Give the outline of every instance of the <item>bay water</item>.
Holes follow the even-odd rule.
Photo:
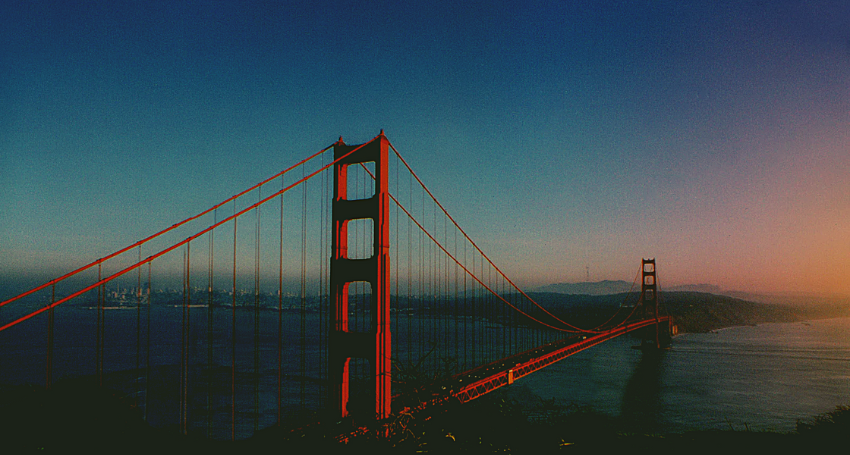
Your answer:
[[[723,329],[708,333],[681,334],[673,339],[672,348],[657,355],[649,355],[631,348],[638,341],[624,336],[573,356],[515,383],[516,389],[510,393],[526,400],[553,400],[558,404],[579,406],[613,417],[619,417],[643,431],[664,433],[711,429],[724,429],[789,432],[795,430],[797,421],[833,410],[838,405],[850,405],[850,317],[791,323],[776,323]]]
[[[654,356],[632,348],[639,341],[626,335],[591,348],[515,382],[505,391],[529,409],[547,400],[566,406],[577,406],[619,419],[642,431],[664,433],[711,429],[794,431],[798,419],[806,419],[850,403],[850,317],[802,322],[728,328],[709,333],[681,334],[673,339],[672,348]],[[180,344],[179,308],[161,308],[153,312],[151,335],[157,344],[151,351],[150,387],[136,366],[146,364],[144,349],[138,349],[136,336],[137,310],[108,311],[105,363],[129,395],[147,396],[148,420],[155,426],[172,425],[177,415],[176,390],[156,391],[153,383],[177,384]],[[249,375],[253,370],[252,312],[240,310],[237,335],[239,383],[236,391],[239,413],[236,417],[239,437],[249,437],[255,430],[275,423],[277,384],[276,362],[277,342],[270,334],[277,333],[277,312],[262,312],[262,376],[257,380]],[[44,383],[45,321],[37,318],[0,334],[0,384]],[[54,368],[58,378],[91,375],[94,370],[93,309],[67,308],[57,320]],[[211,352],[221,377],[212,379],[223,389],[211,396],[198,384],[193,405],[205,410],[210,405],[216,414],[212,420],[200,416],[190,424],[195,430],[228,435],[231,423],[230,366],[229,318],[224,316]],[[298,409],[304,402],[321,403],[323,386],[316,380],[322,365],[307,365],[306,378],[291,370],[285,375],[282,400],[287,408]],[[194,357],[200,370],[208,354],[203,346],[206,308],[192,309]],[[314,358],[321,342],[317,333],[308,333],[306,358]],[[292,338],[284,345],[288,356],[299,357],[299,345]],[[285,316],[283,324],[294,329],[299,325],[297,313]],[[318,314],[307,314],[307,325],[318,325]],[[252,418],[251,413],[258,404],[262,412]],[[202,378],[201,371],[190,374]]]

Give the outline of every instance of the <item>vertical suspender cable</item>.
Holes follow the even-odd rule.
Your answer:
[[[184,321],[182,342],[183,348],[181,386],[181,420],[182,434],[188,435],[188,400],[189,366],[190,313],[191,297],[191,280],[190,276],[191,270],[191,252],[190,248],[191,242],[187,242],[185,254],[184,292],[183,321]]]
[[[407,362],[408,366],[412,365],[413,346],[412,341],[413,336],[412,321],[414,317],[419,317],[418,313],[414,313],[411,301],[412,288],[413,266],[412,255],[413,257],[412,244],[412,223],[408,218],[407,223],[407,287],[407,306],[406,310],[407,316]],[[412,181],[412,177],[408,173],[409,187],[408,195],[409,199],[409,205],[413,210]]]
[[[354,294],[353,302],[349,307],[350,313],[353,309],[353,331],[360,332],[360,319],[361,303],[359,300],[361,294],[360,289],[360,282],[354,282],[349,288],[353,288]],[[356,257],[360,253],[359,249],[360,239],[360,222],[348,222],[349,229],[348,234],[349,239],[353,239],[353,244],[349,243],[348,247],[349,257]],[[359,199],[360,181],[356,178],[356,174],[352,174],[352,180],[354,183],[354,192],[350,195],[346,194],[346,199]],[[359,359],[349,362],[351,372],[350,376],[358,378],[360,373],[359,368],[360,364]],[[350,235],[352,225],[353,227],[353,235]],[[353,170],[353,167],[348,168]]]
[[[207,333],[206,341],[207,347],[207,370],[206,375],[207,387],[207,437],[211,439],[212,435],[213,408],[212,403],[212,386],[215,379],[213,376],[214,372],[213,367],[213,353],[214,295],[214,229],[209,232],[209,245],[208,280],[208,284]],[[214,221],[213,225],[217,223],[217,208],[213,213]]]
[[[493,333],[495,328],[493,323],[494,309],[492,298],[493,292],[486,291],[485,295],[486,301],[486,310],[488,325],[486,332],[486,351],[488,356],[486,362],[488,363],[493,360],[495,348],[493,341]],[[484,264],[482,259],[482,271],[486,266],[486,278],[485,278],[488,288],[493,289],[492,279],[490,268]]]
[[[507,335],[509,340],[508,345],[508,350],[511,354],[520,352],[516,350],[516,338],[514,332],[514,318],[515,312],[506,309],[507,313],[505,318],[506,330]],[[509,291],[511,290],[505,282],[503,285],[505,289],[508,289],[511,304],[515,306],[518,304],[521,305],[522,302],[517,302],[513,292]]]
[[[479,338],[481,347],[480,351],[482,355],[480,363],[484,364],[490,362],[490,354],[492,350],[492,346],[490,346],[490,331],[489,327],[491,323],[490,304],[489,298],[490,294],[483,286],[490,287],[488,276],[484,268],[484,261],[480,261],[480,272],[482,281],[486,283],[479,288],[479,298],[481,302],[482,332]]]
[[[324,212],[327,194],[326,181],[326,173],[323,172],[319,181],[319,188],[318,195],[319,201],[318,218],[315,230],[319,243],[317,251],[316,266],[318,271],[318,278],[316,296],[319,314],[318,326],[311,330],[317,330],[319,341],[324,336],[321,323],[322,317],[323,294],[324,276],[325,239],[324,236],[325,223]],[[323,360],[321,340],[319,344],[316,354],[319,357],[314,359],[320,365]],[[317,402],[321,400],[321,392],[316,397]],[[321,369],[316,373],[321,377]],[[325,159],[323,154],[322,163],[324,164]]]
[[[436,307],[436,256],[436,249],[433,242],[428,242],[428,286],[429,302],[428,306],[429,310],[430,334],[430,352],[434,354],[431,357],[431,371],[436,372],[438,367],[437,362],[439,355],[437,348],[437,332]],[[436,233],[436,212],[432,220],[434,224],[432,231]]]
[[[318,388],[318,400],[319,409],[324,409],[325,405],[326,392],[323,380],[327,378],[326,372],[327,366],[326,336],[330,331],[325,329],[327,323],[324,310],[325,305],[329,305],[329,262],[327,262],[331,256],[330,249],[331,243],[330,239],[331,235],[331,216],[330,212],[331,202],[330,194],[331,192],[330,181],[331,172],[326,170],[322,174],[321,184],[320,227],[319,271],[320,279],[318,293],[319,300],[318,305],[319,317],[317,322],[319,335],[318,366],[318,373],[320,380]],[[325,163],[325,154],[322,158],[323,168]]]
[[[418,304],[417,317],[419,324],[418,336],[419,340],[418,364],[423,366],[423,357],[425,353],[424,344],[426,337],[424,331],[424,304],[423,300],[425,272],[424,265],[423,234],[421,230],[417,230],[418,238],[418,273],[419,277],[418,284]],[[422,201],[422,216],[423,222],[425,218],[424,199],[423,194]]]
[[[498,315],[498,319],[500,323],[501,328],[501,332],[502,358],[506,357],[508,352],[509,346],[509,341],[507,329],[508,329],[507,324],[505,317],[507,314],[503,307],[499,307]],[[497,281],[497,288],[499,291],[500,295],[505,295],[504,293],[505,289],[503,280],[498,276],[495,278]]]
[[[468,363],[468,333],[469,315],[467,293],[467,273],[463,272],[463,309],[464,307],[463,316],[463,340],[464,346],[463,350],[464,358],[464,368],[469,370],[470,366]],[[467,266],[467,242],[463,242],[464,266]]]
[[[444,302],[441,313],[441,317],[443,318],[445,354],[446,359],[452,358],[451,353],[451,347],[449,331],[450,329],[450,321],[451,309],[450,296],[451,288],[450,275],[449,256],[444,254],[444,263],[443,270],[441,274],[444,282],[443,287],[443,300]],[[448,221],[444,219],[444,244],[448,245]]]
[[[371,317],[372,306],[376,303],[372,301],[372,294],[367,292],[367,287],[366,283],[361,283],[361,322],[362,326],[361,331],[367,332],[373,329],[371,322]],[[370,244],[369,240],[374,232],[374,224],[371,232],[365,223],[358,223],[360,225],[358,229],[361,233],[360,238],[360,252],[359,257],[363,258],[370,257],[365,254],[374,243]],[[361,199],[369,198],[369,184],[366,172],[358,172],[362,181],[361,188],[362,188]],[[368,376],[371,384],[374,380],[371,369],[366,369],[363,376]],[[366,368],[366,362],[362,362],[363,368]],[[377,220],[373,220],[373,224],[377,222]]]
[[[446,301],[447,294],[446,289],[447,284],[445,278],[445,273],[447,269],[447,265],[444,267],[445,262],[443,261],[449,257],[435,249],[438,255],[437,265],[438,293],[438,300],[439,302],[437,315],[439,324],[439,337],[438,341],[441,345],[441,369],[445,371],[448,354],[447,320],[445,311],[447,302]],[[443,244],[446,244],[445,227],[444,232]],[[439,231],[436,231],[435,236],[439,236]],[[438,224],[437,222],[434,229],[438,229]]]
[[[180,375],[179,378],[180,385],[179,400],[179,426],[181,433],[185,435],[183,423],[184,423],[184,393],[183,389],[185,382],[185,373],[186,341],[185,343],[186,335],[186,253],[185,249],[183,253],[182,272],[182,280],[183,295],[182,306],[181,341]]]
[[[330,312],[330,263],[332,243],[332,199],[330,195],[333,191],[333,176],[331,170],[326,170],[324,174],[325,178],[325,189],[326,193],[325,200],[325,221],[326,225],[325,234],[325,253],[322,260],[328,266],[326,270],[325,285],[322,292],[324,298],[324,302],[320,307],[320,317],[319,324],[323,331],[324,336],[320,337],[320,342],[322,358],[320,363],[321,367],[323,381],[320,384],[321,391],[320,396],[320,401],[323,410],[325,407],[325,400],[327,396],[327,390],[326,386],[329,375],[328,366],[328,347],[327,336],[330,332],[330,322],[326,315]],[[326,308],[328,313],[322,313]],[[324,166],[324,156],[323,158],[323,168]]]
[[[505,348],[509,355],[516,353],[513,349],[513,327],[511,323],[513,320],[513,311],[503,307],[504,314],[502,316],[502,325],[505,336],[507,339],[507,343],[505,344]],[[502,293],[507,292],[508,288],[507,284],[503,279],[499,279],[502,283]],[[507,295],[510,302],[514,303],[513,293]]]
[[[492,292],[488,292],[488,297],[489,317],[492,330],[488,330],[489,340],[487,345],[491,348],[490,352],[492,356],[491,361],[496,359],[494,353],[496,348],[499,348],[496,345],[496,329],[495,324],[498,323],[498,316],[494,296]],[[492,267],[488,267],[487,271],[488,275],[488,287],[495,290],[495,285],[493,284]]]
[[[508,328],[511,339],[511,352],[515,353],[520,352],[518,344],[516,320],[516,312],[510,311],[508,321],[509,326]],[[511,295],[511,301],[514,306],[521,305],[522,301],[518,301],[518,298],[516,297],[516,293],[512,292]],[[507,284],[505,286],[509,288]]]
[[[435,315],[436,304],[435,297],[436,293],[435,284],[436,272],[435,267],[436,263],[434,242],[426,240],[428,254],[427,259],[427,274],[428,280],[427,285],[428,293],[427,291],[428,301],[427,301],[429,328],[429,343],[430,367],[432,374],[437,372],[437,362],[439,355],[437,348],[436,329],[437,321]],[[436,226],[432,226],[432,232],[436,231]],[[430,217],[432,222],[435,222],[435,217]]]
[[[360,283],[360,304],[358,308],[360,315],[361,332],[368,331],[371,327],[370,320],[368,316],[369,309],[369,305],[372,304],[371,299],[371,295],[367,295],[367,287],[366,283]],[[371,235],[365,223],[357,223],[358,253],[358,257],[365,258],[367,249],[368,239]],[[365,180],[366,172],[359,172],[359,182],[360,199],[365,199],[368,192],[368,184]],[[368,370],[363,374],[371,377]],[[365,361],[360,364],[365,366]]]
[[[233,235],[233,250],[232,273],[232,285],[231,292],[232,296],[231,309],[231,406],[231,440],[235,440],[236,414],[236,362],[237,330],[236,311],[237,301],[236,276],[237,254],[237,225],[238,219],[234,217]],[[236,200],[234,200],[234,216],[236,215]]]
[[[511,345],[512,352],[516,353],[524,351],[520,348],[518,336],[517,317],[517,313],[513,311],[509,313],[509,332],[512,340]],[[522,300],[520,300],[516,294],[512,292],[511,297],[512,304],[515,306],[522,304]],[[527,310],[531,310],[530,308]]]
[[[493,330],[494,332],[493,316],[492,293],[485,289],[482,289],[483,299],[485,303],[485,315],[487,326],[484,333],[485,337],[484,345],[485,351],[485,356],[484,363],[490,363],[493,359],[493,353],[496,349],[493,345]],[[485,266],[483,259],[481,265],[483,278],[486,283],[486,288],[493,289],[489,267]]]
[[[481,296],[481,283],[476,282],[473,282],[473,311],[476,322],[474,326],[472,343],[473,349],[473,362],[476,366],[485,363],[482,359],[481,352],[482,354],[484,327],[484,311],[483,300]],[[481,272],[475,253],[474,249],[472,252],[473,272],[473,276],[477,277]]]
[[[303,181],[302,213],[301,222],[302,220],[301,270],[301,291],[300,314],[300,336],[299,340],[300,346],[300,408],[303,415],[306,404],[306,384],[305,380],[306,372],[306,291],[306,258],[307,236],[307,199],[308,181]],[[307,173],[302,166],[302,174]]]
[[[394,345],[392,350],[398,359],[399,345],[398,337],[399,335],[400,304],[399,299],[399,265],[400,261],[399,242],[399,211],[397,207],[395,209],[395,218],[394,222],[395,228],[395,244],[391,247],[394,249],[395,257],[394,261],[395,271],[393,278],[395,282],[395,300],[391,300],[391,308],[395,308],[394,325],[393,330],[395,334],[393,338]],[[398,175],[398,161],[396,158],[395,162],[396,164],[393,176],[395,187],[395,193],[398,198],[398,186],[399,182]]]
[[[440,311],[442,303],[442,285],[440,265],[441,261],[435,239],[432,243],[433,271],[434,293],[434,303],[432,304],[434,309],[434,333],[433,337],[435,345],[435,371],[439,373],[442,369],[443,346],[441,313]],[[433,229],[435,238],[439,236],[438,222],[436,216],[436,211],[434,212]]]
[[[453,276],[454,286],[454,302],[453,306],[454,318],[454,341],[455,353],[454,357],[457,363],[460,364],[459,353],[459,329],[458,325],[459,321],[459,304],[458,299],[459,295],[458,286],[458,267],[456,263],[453,268],[454,272]],[[457,231],[455,228],[454,233],[454,256],[457,257]],[[457,367],[463,368],[462,364]]]
[[[260,265],[260,205],[255,208],[256,220],[255,261],[254,268],[254,338],[253,342],[254,368],[254,431],[259,430],[259,424],[260,404],[259,400],[260,350],[260,309],[259,305],[260,299],[259,279]],[[257,189],[259,201],[262,201],[261,191],[262,187]]]
[[[147,334],[146,339],[146,347],[145,351],[146,355],[145,382],[145,395],[144,418],[146,422],[148,421],[149,399],[148,399],[150,379],[151,361],[151,351],[150,347],[151,343],[151,306],[152,300],[152,263],[148,261],[148,279],[147,290],[146,329]]]
[[[493,307],[490,304],[490,296],[494,295],[482,286],[480,289],[482,297],[481,296],[482,312],[481,316],[486,324],[481,339],[482,341],[481,346],[482,350],[481,361],[483,363],[489,363],[492,359],[491,355],[493,348],[490,338],[491,332],[489,327],[492,322],[492,316],[491,311]],[[492,289],[489,278],[489,274],[485,274],[484,267],[484,255],[481,255],[481,277],[487,281],[487,287]]]
[[[522,342],[520,338],[520,329],[518,323],[519,318],[516,313],[512,311],[511,314],[511,328],[513,331],[512,339],[513,337],[513,346],[514,352],[520,352],[524,351]],[[521,303],[522,300],[515,292],[514,295],[513,301],[516,302],[514,306]],[[530,308],[527,310],[532,311],[532,309]]]
[[[322,172],[319,187],[319,208],[318,221],[316,231],[319,242],[317,258],[318,279],[316,295],[319,317],[315,328],[318,332],[318,349],[316,355],[319,357],[315,359],[320,368],[316,372],[319,378],[323,378],[322,369],[321,365],[325,362],[322,339],[325,336],[322,322],[324,314],[322,308],[324,304],[325,266],[326,250],[325,231],[326,227],[325,208],[327,204],[326,199],[328,197],[327,182],[327,172]],[[320,409],[324,409],[322,400],[323,396],[323,391],[320,384],[316,401]],[[326,156],[322,155],[322,163],[324,166]]]
[[[103,338],[104,332],[103,328],[104,324],[104,312],[103,308],[104,304],[104,289],[102,284],[98,288],[97,318],[96,335],[96,374],[98,386],[103,387]],[[102,264],[98,263],[98,282],[100,282],[102,278]]]
[[[53,354],[54,340],[54,309],[52,305],[55,301],[55,282],[51,288],[51,306],[48,312],[47,339],[46,360],[46,373],[45,388],[49,390],[52,384]]]
[[[511,324],[513,328],[514,352],[521,352],[525,351],[521,343],[520,338],[520,330],[518,324],[519,318],[516,312],[512,312],[513,319]],[[514,301],[521,300],[520,296],[514,292]],[[528,309],[531,310],[531,308]]]
[[[502,347],[501,355],[497,357],[499,354],[494,355],[493,361],[501,357],[505,357],[503,337],[501,336],[503,332],[498,332],[494,324],[500,324],[500,318],[501,314],[500,307],[497,307],[494,293],[490,293],[491,320],[492,320],[494,325],[493,330],[490,331],[491,337],[491,346],[497,348]],[[492,266],[488,268],[488,282],[491,288],[497,290],[498,286],[497,278],[492,276]],[[498,353],[498,350],[494,351]]]
[[[438,342],[441,343],[441,370],[445,373],[448,366],[447,360],[449,356],[448,320],[446,311],[448,303],[448,292],[447,294],[448,284],[446,274],[448,267],[448,255],[440,250],[435,244],[435,252],[437,256],[438,298],[440,304],[438,305],[439,337]],[[442,244],[447,246],[446,228],[444,224]],[[436,237],[440,234],[439,230],[435,234]],[[438,230],[439,221],[435,227]]]
[[[301,380],[301,412],[304,412],[306,405],[306,386],[305,377],[307,373],[307,340],[306,336],[307,312],[307,181],[305,180],[303,184],[301,203],[301,309],[300,313],[301,319],[301,327],[299,341],[301,349],[301,362],[300,366]],[[306,170],[302,167],[302,174],[306,174]]]
[[[188,397],[190,369],[190,328],[191,288],[191,261],[190,242],[187,243],[186,284],[187,293],[186,304],[186,333],[185,337],[186,349],[185,369],[184,400],[184,434],[188,434]]]
[[[470,295],[472,307],[472,333],[470,337],[469,343],[472,347],[470,354],[472,354],[472,365],[477,366],[479,365],[475,360],[475,352],[478,348],[478,346],[475,342],[475,334],[478,330],[478,321],[476,317],[475,305],[476,301],[475,297],[478,292],[478,286],[474,279],[471,283],[472,285],[472,289],[470,289]],[[475,250],[472,250],[472,257],[470,262],[472,262],[472,276],[475,276]],[[466,249],[464,246],[464,254],[466,254]]]
[[[505,312],[502,307],[496,306],[494,299],[494,311],[496,314],[496,320],[499,324],[500,327],[498,336],[494,335],[498,339],[497,343],[501,344],[501,356],[502,358],[506,357],[507,340],[506,333],[506,325],[504,320]],[[494,288],[500,295],[504,295],[504,287],[502,286],[502,282],[499,276],[494,277],[495,282]]]
[[[137,270],[136,304],[136,363],[135,373],[136,378],[135,383],[138,388],[140,375],[139,377],[141,363],[141,299],[142,295],[141,284],[141,266]],[[141,244],[138,248],[138,262],[141,263]],[[138,407],[138,399],[136,404]]]
[[[445,342],[444,335],[444,323],[442,311],[443,307],[443,296],[442,257],[439,251],[436,242],[433,246],[434,256],[434,270],[435,292],[435,342],[437,345],[437,371],[442,371],[444,366],[444,346]],[[438,220],[435,209],[434,216],[434,234],[435,238],[439,236]]]
[[[328,283],[325,274],[326,269],[325,262],[329,257],[327,239],[326,235],[328,219],[326,210],[330,203],[328,199],[329,194],[328,187],[328,178],[329,172],[326,171],[322,173],[321,185],[319,227],[319,236],[320,242],[318,258],[319,268],[318,307],[319,316],[317,324],[318,328],[318,363],[319,367],[317,376],[321,379],[325,378],[324,371],[326,360],[324,353],[324,340],[325,336],[324,325],[324,315],[323,308],[325,304],[325,287]],[[320,409],[324,409],[324,389],[320,382],[317,400]],[[325,155],[322,155],[322,164],[324,167],[325,161]]]
[[[284,240],[284,193],[280,193],[280,212],[279,235],[279,246],[278,309],[278,323],[277,344],[278,344],[277,361],[277,425],[281,426],[282,412],[281,402],[282,398],[282,369],[283,347],[283,272]],[[284,179],[285,173],[281,175],[281,188],[285,188]]]

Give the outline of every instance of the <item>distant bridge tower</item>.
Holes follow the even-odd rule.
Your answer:
[[[642,259],[642,283],[640,299],[640,303],[641,309],[645,318],[653,318],[656,320],[654,337],[647,336],[644,341],[644,345],[650,345],[654,342],[656,349],[661,347],[659,330],[658,297],[657,290],[656,269],[655,258],[651,259]]]
[[[361,148],[334,165],[334,196],[332,204],[332,256],[330,264],[330,285],[331,299],[328,351],[329,404],[336,417],[342,418],[349,415],[350,391],[350,359],[361,358],[368,360],[372,372],[375,414],[369,418],[383,419],[390,415],[391,395],[391,350],[389,285],[390,281],[389,252],[388,140],[382,132],[378,137],[363,146],[346,146],[341,138],[334,146],[334,159],[339,159],[358,147]],[[371,326],[367,332],[356,332],[349,330],[349,285],[354,282],[368,282],[371,286],[370,308]],[[373,257],[353,259],[349,257],[348,240],[348,222],[356,219],[371,219],[373,223]],[[364,199],[348,199],[348,166],[374,162],[375,179],[374,196]]]
[[[645,317],[658,319],[658,303],[657,292],[656,269],[655,259],[642,259],[642,277],[641,300],[641,304]]]

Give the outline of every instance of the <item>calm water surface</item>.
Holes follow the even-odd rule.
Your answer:
[[[797,323],[782,323],[730,328],[706,334],[684,334],[675,338],[672,349],[655,358],[629,348],[636,340],[622,337],[575,356],[517,382],[519,392],[530,392],[544,399],[556,399],[559,403],[587,406],[605,414],[622,417],[648,431],[678,432],[693,429],[721,429],[794,431],[797,420],[830,411],[837,405],[850,403],[850,317]]]
[[[708,428],[794,431],[796,422],[850,403],[850,317],[806,322],[730,328],[707,334],[684,334],[675,338],[671,349],[655,357],[630,348],[638,341],[626,335],[590,349],[517,381],[508,392],[531,406],[543,399],[584,406],[611,416],[619,416],[643,431],[674,432]],[[265,427],[275,422],[276,364],[276,313],[264,312],[262,334],[262,377],[258,395],[254,392],[251,311],[239,311],[237,400],[240,411],[237,434],[247,438],[256,426]],[[157,384],[177,384],[180,337],[179,318],[171,317],[180,308],[159,308],[153,313],[152,336],[159,346],[152,350],[150,384],[137,375],[124,379],[128,395],[148,396],[149,420],[156,425],[172,424],[178,413],[175,387],[157,388]],[[0,383],[43,382],[45,317],[0,334]],[[93,311],[69,308],[57,324],[56,374],[60,377],[91,374],[94,369]],[[132,310],[108,312],[106,363],[113,371],[133,371],[136,365],[137,340],[135,336],[136,312]],[[230,434],[230,376],[227,369],[215,381],[225,385],[210,398],[202,385],[192,392],[194,406],[202,410],[211,404],[215,412],[211,432]],[[305,401],[320,403],[323,394],[316,380],[302,381],[298,375],[285,378],[283,402],[295,408]],[[216,365],[230,365],[229,310],[221,315],[222,327],[217,327],[213,353]],[[201,365],[208,354],[203,346],[205,309],[193,310],[192,358]],[[318,334],[311,332],[307,343],[308,359],[317,359]],[[287,357],[298,358],[297,345],[292,337],[286,344]],[[205,431],[208,420],[198,413],[191,426]],[[258,423],[249,415],[258,399],[262,410]],[[307,364],[307,375],[313,378],[321,365]],[[297,330],[297,318],[289,316],[285,325]],[[308,315],[308,325],[317,324],[318,315]],[[197,379],[203,375],[193,371],[191,375]]]

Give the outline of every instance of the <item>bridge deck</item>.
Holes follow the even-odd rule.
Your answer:
[[[513,382],[518,379],[603,342],[627,333],[655,324],[655,319],[648,319],[619,326],[603,332],[584,335],[577,334],[542,346],[474,369],[453,377],[446,381],[437,385],[429,392],[430,397],[421,401],[419,409],[447,402],[452,399],[456,399],[461,403],[465,403]],[[659,317],[659,323],[668,323],[669,317]]]

